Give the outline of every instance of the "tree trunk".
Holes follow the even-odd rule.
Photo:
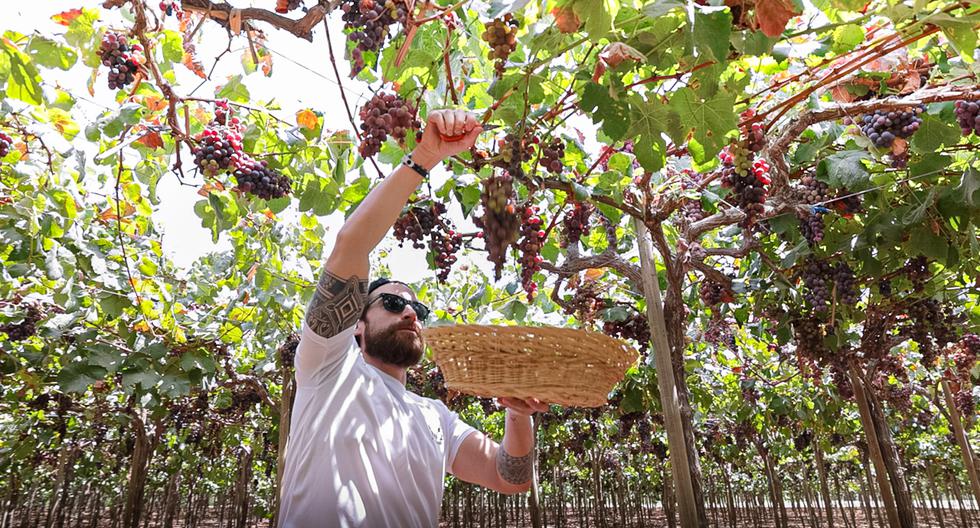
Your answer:
[[[276,483],[273,514],[270,524],[271,528],[277,528],[281,502],[282,480],[291,421],[291,417],[296,388],[295,384],[294,369],[288,366],[282,366],[281,371],[283,382],[283,389],[280,401],[279,436]]]
[[[827,478],[826,465],[823,456],[822,446],[820,445],[819,438],[814,443],[814,449],[820,485],[821,496],[825,511],[827,528],[834,528],[832,503]]]
[[[123,528],[137,528],[143,511],[145,486],[149,459],[155,446],[151,442],[147,435],[144,422],[140,417],[134,414],[131,422],[135,438],[134,447],[128,479],[126,502],[122,514]]]
[[[669,452],[678,500],[682,528],[695,528],[707,526],[702,500],[695,496],[692,472],[697,470],[691,466],[696,462],[696,453],[690,458],[694,446],[692,433],[689,444],[685,430],[681,410],[681,403],[668,336],[659,282],[656,272],[656,265],[646,225],[637,218],[634,222],[636,228],[641,264],[644,294],[647,306],[647,315],[653,343],[657,376],[668,439]]]
[[[534,441],[532,448],[532,477],[529,509],[530,509],[532,528],[541,528],[542,524],[541,520],[540,503],[538,451],[537,446],[538,430],[540,426],[540,415],[535,414],[533,420],[532,437]]]
[[[902,528],[912,528],[916,526],[914,505],[911,494],[891,431],[879,400],[873,397],[868,397],[874,395],[873,390],[864,389],[865,394],[871,413],[872,422],[876,432],[881,454],[891,486]]]
[[[972,447],[964,429],[960,413],[954,402],[952,393],[947,382],[944,378],[941,384],[947,407],[950,423],[952,427],[957,444],[959,445],[961,454],[967,474],[977,505],[980,506],[980,479],[976,465],[976,461],[974,457]]]

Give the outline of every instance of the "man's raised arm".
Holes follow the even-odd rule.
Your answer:
[[[370,192],[350,216],[337,234],[336,242],[325,264],[313,298],[307,310],[306,321],[308,327],[322,337],[329,338],[354,325],[360,316],[366,296],[369,271],[369,255],[390,229],[411,196],[423,179],[414,169],[402,164]],[[429,114],[422,139],[410,156],[413,161],[427,171],[433,168],[446,158],[470,148],[482,129],[473,114],[459,110],[437,110]],[[447,136],[465,135],[461,140],[451,142],[442,141],[441,134]]]

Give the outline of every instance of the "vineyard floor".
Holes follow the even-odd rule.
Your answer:
[[[973,509],[960,512],[956,507],[943,511],[943,518],[941,523],[934,511],[917,510],[917,528],[965,528],[980,527],[980,511]],[[883,518],[881,523],[875,514],[870,521],[866,519],[863,510],[848,508],[846,522],[841,522],[838,509],[834,510],[834,528],[877,528],[887,526],[887,521]],[[512,520],[502,525],[487,518],[481,521],[478,512],[470,524],[443,519],[438,528],[531,528],[527,517],[516,523]],[[624,523],[617,519],[607,518],[605,526],[609,528],[656,528],[668,526],[663,510],[656,509],[643,519],[641,524],[635,518]],[[735,526],[739,528],[778,528],[770,510],[753,512],[739,509],[739,519]],[[576,512],[569,510],[559,524],[549,518],[544,526],[551,528],[593,528],[601,526],[599,520],[594,518],[581,518]],[[812,522],[808,510],[787,509],[790,522],[787,528],[824,528],[826,524],[822,517]],[[182,519],[169,526],[175,528],[238,528],[227,519],[220,519],[216,510],[214,515],[189,525]],[[117,528],[120,524],[111,522],[107,515],[103,515],[96,527],[91,524],[91,514],[87,512],[79,519],[65,519],[64,528]],[[33,528],[45,526],[45,516],[36,513],[26,520],[19,513],[6,520],[6,524],[0,523],[1,528]],[[725,511],[709,511],[710,524],[711,528],[728,528],[729,524],[724,520]],[[144,528],[164,528],[157,514],[151,514],[150,519],[139,524]],[[270,528],[269,521],[252,519],[243,527],[252,528]]]

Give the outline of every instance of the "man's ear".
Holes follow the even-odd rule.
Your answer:
[[[363,318],[356,323],[355,330],[354,338],[358,345],[358,346],[362,346],[362,336],[364,332],[364,323]]]

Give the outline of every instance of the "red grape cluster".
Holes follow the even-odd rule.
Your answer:
[[[487,25],[481,38],[490,45],[491,49],[488,55],[489,59],[495,60],[495,70],[500,77],[503,74],[507,57],[516,49],[516,34],[519,27],[519,22],[509,13],[500,18],[494,19]]]
[[[717,312],[713,312],[712,318],[709,321],[703,333],[704,340],[712,345],[719,346],[723,344],[735,352],[737,345],[735,333],[733,329],[733,320],[721,317]]]
[[[606,301],[600,297],[598,289],[598,283],[594,281],[587,281],[580,284],[571,299],[564,304],[564,312],[568,315],[574,315],[580,322],[590,322],[594,321],[599,311],[606,307]]]
[[[971,371],[980,357],[980,338],[975,334],[966,334],[954,345],[949,348],[949,356],[953,363],[956,370],[954,374],[957,382],[954,386],[954,403],[963,415],[973,416],[975,403],[972,394],[972,380]]]
[[[295,333],[288,335],[286,340],[277,350],[277,355],[279,359],[281,367],[290,368],[294,366],[296,350],[297,350],[299,342],[299,335]]]
[[[239,131],[233,128],[212,125],[207,127],[196,139],[197,145],[192,149],[197,167],[209,176],[213,176],[220,171],[233,169],[245,158],[242,149],[242,137]]]
[[[954,105],[955,109],[955,114],[963,136],[969,136],[971,133],[980,136],[980,122],[977,118],[980,113],[980,104],[974,101],[957,100]]]
[[[917,116],[925,110],[925,105],[920,105],[911,110],[901,111],[876,110],[874,113],[861,116],[858,121],[863,133],[875,146],[889,149],[896,138],[908,138],[919,129],[922,119]]]
[[[796,197],[800,203],[813,205],[826,203],[830,198],[830,193],[829,186],[811,174],[807,174],[800,179],[799,185],[794,188]]]
[[[403,143],[408,130],[418,130],[421,126],[415,115],[416,111],[413,105],[396,94],[390,93],[378,93],[360,109],[359,116],[361,120],[362,140],[359,146],[359,152],[362,157],[370,157],[380,151],[382,145],[389,135],[395,138],[399,143]]]
[[[176,15],[178,18],[182,16],[183,13],[180,5],[177,1],[171,0],[162,0],[159,5],[160,10],[167,16],[171,16]]]
[[[932,367],[938,357],[940,348],[951,342],[955,341],[955,330],[939,302],[931,298],[907,299],[906,312],[908,319],[908,324],[902,329],[902,333],[919,345],[919,350],[922,356],[921,363],[927,367]]]
[[[928,260],[922,255],[912,258],[905,264],[904,271],[912,285],[914,292],[920,292],[924,289],[926,282],[930,279],[931,274],[928,268]]]
[[[434,202],[429,206],[412,206],[395,221],[394,228],[394,236],[399,242],[399,246],[403,247],[405,240],[411,240],[414,248],[421,250],[424,246],[422,242],[440,223],[440,219],[447,211],[445,204],[438,202]]]
[[[735,300],[731,291],[722,284],[706,278],[699,286],[699,294],[703,303],[708,306],[715,306],[724,302],[732,302]]]
[[[563,160],[565,149],[564,142],[558,138],[554,138],[551,142],[542,148],[541,163],[547,170],[553,174],[560,174],[564,167]]]
[[[641,353],[645,353],[648,348],[650,342],[651,336],[649,325],[646,317],[642,313],[636,312],[624,320],[620,321],[611,320],[604,323],[603,328],[603,332],[613,337],[635,340]]]
[[[761,125],[757,123],[753,123],[745,133],[747,146],[751,152],[760,152],[765,146],[767,141],[765,135],[765,133]]]
[[[513,177],[505,171],[500,174],[492,176],[483,182],[481,197],[484,212],[483,216],[475,219],[476,225],[483,229],[484,237],[490,261],[494,263],[495,279],[500,279],[508,248],[517,241],[521,230],[521,217],[516,208],[516,194],[513,188]]]
[[[137,73],[140,69],[140,61],[135,54],[143,49],[138,45],[130,45],[127,36],[112,32],[107,32],[103,37],[98,53],[102,64],[109,68],[108,85],[110,89],[120,89],[133,82]]]
[[[588,202],[584,202],[572,201],[573,208],[565,212],[562,221],[564,235],[560,243],[561,247],[566,247],[577,244],[583,236],[588,234],[591,228],[589,221],[595,209],[594,205]]]
[[[291,191],[291,183],[289,178],[269,168],[266,161],[257,161],[247,156],[243,156],[236,164],[233,174],[241,190],[267,200],[278,198],[288,195]]]
[[[452,266],[457,260],[456,253],[462,246],[462,235],[451,229],[445,232],[433,232],[431,235],[431,243],[430,247],[433,255],[433,260],[438,270],[437,278],[440,282],[445,283],[447,279]]]
[[[495,165],[508,171],[513,175],[521,175],[521,164],[531,158],[530,145],[540,143],[538,137],[534,136],[530,142],[524,140],[520,137],[512,133],[508,133],[503,140],[499,140],[499,151],[498,158]]]
[[[537,206],[526,206],[523,211],[522,218],[521,233],[522,237],[518,246],[521,253],[520,257],[522,285],[531,302],[537,290],[537,285],[533,279],[534,273],[540,270],[543,259],[539,253],[544,243],[547,233],[542,229],[542,221],[539,215]]]
[[[384,44],[389,32],[389,26],[395,23],[405,24],[408,11],[404,0],[344,0],[340,7],[343,13],[342,19],[345,23],[345,28],[350,31],[347,39],[354,44],[352,55],[351,75],[354,76],[365,68],[364,52],[378,52]]]
[[[38,306],[30,304],[26,307],[26,312],[22,321],[18,323],[11,323],[0,325],[0,333],[6,333],[10,341],[15,342],[27,339],[35,335],[37,331],[37,323],[42,319],[42,314]]]
[[[767,162],[761,159],[753,161],[754,154],[741,144],[735,143],[719,155],[724,163],[722,185],[733,190],[738,206],[745,212],[746,217],[741,223],[742,227],[749,227],[754,224],[756,217],[764,212],[764,204],[766,200],[767,192],[765,186],[771,182],[768,174],[769,166]]]
[[[13,139],[8,135],[0,130],[0,160],[4,157],[9,153],[11,148],[13,144]]]

